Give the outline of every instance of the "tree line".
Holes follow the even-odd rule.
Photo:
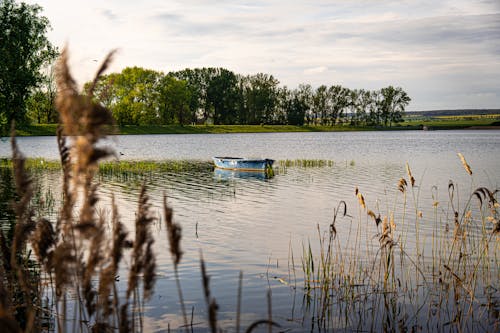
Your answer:
[[[390,86],[377,90],[349,89],[338,85],[313,87],[308,84],[302,84],[293,89],[279,85],[279,81],[272,75],[261,73],[253,75],[241,75],[224,68],[196,68],[167,73],[139,67],[127,67],[119,73],[114,73],[101,77],[94,93],[96,100],[110,109],[119,125],[181,124],[266,124],[317,125],[332,126],[341,124],[387,126],[401,121],[404,112],[411,99],[402,88]],[[51,66],[59,51],[48,41],[46,34],[50,27],[48,19],[40,15],[42,8],[37,5],[18,4],[13,0],[2,0],[0,4],[0,134],[5,135],[12,121],[22,124],[29,123],[54,123],[58,121],[54,106],[54,99],[57,93]]]
[[[395,123],[402,121],[402,116],[411,99],[402,88],[390,86],[374,91],[350,89],[337,85],[329,86],[322,85],[314,89],[310,84],[302,84],[294,89],[279,85],[279,81],[272,75],[261,73],[253,75],[240,75],[224,68],[196,68],[167,73],[139,67],[128,67],[121,72],[102,76],[94,91],[97,101],[109,108],[120,125],[176,124],[240,124],[245,125],[266,124],[317,125],[332,126],[341,124],[390,126]]]

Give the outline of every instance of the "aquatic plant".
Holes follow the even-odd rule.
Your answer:
[[[393,331],[422,330],[427,331],[497,331],[500,327],[499,259],[500,249],[498,240],[500,208],[497,198],[498,190],[491,190],[485,187],[477,187],[468,194],[465,204],[459,204],[456,186],[452,181],[448,187],[448,203],[437,201],[437,188],[433,188],[434,206],[435,215],[427,217],[434,227],[431,239],[421,237],[419,226],[424,219],[418,200],[420,188],[407,200],[407,193],[418,188],[410,166],[406,164],[407,178],[402,177],[396,185],[395,203],[385,214],[373,212],[379,209],[371,209],[361,191],[357,187],[355,193],[359,206],[359,218],[355,219],[346,213],[346,204],[342,203],[343,210],[334,209],[334,217],[328,231],[319,231],[318,253],[313,253],[310,241],[303,251],[302,262],[304,293],[307,297],[307,306],[314,308],[313,322],[322,329],[329,330],[341,327],[348,330]],[[349,223],[357,231],[344,235],[338,235],[337,223]],[[469,176],[473,175],[471,168],[460,153],[460,160]],[[411,217],[405,213],[413,201],[415,215]],[[396,206],[398,196],[402,196],[401,207]],[[408,238],[409,234],[415,235],[410,243]],[[344,245],[338,240],[343,237]]]

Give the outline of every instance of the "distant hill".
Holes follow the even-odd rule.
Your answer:
[[[500,114],[500,109],[457,109],[453,110],[440,110],[418,111],[407,111],[404,113],[408,116],[426,116],[430,117],[437,116],[453,116],[476,115]]]

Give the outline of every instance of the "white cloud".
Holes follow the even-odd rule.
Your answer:
[[[303,71],[305,75],[313,75],[323,73],[327,71],[328,69],[328,67],[324,66],[320,66],[318,67],[308,68]]]

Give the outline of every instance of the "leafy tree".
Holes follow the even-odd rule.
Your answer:
[[[207,101],[211,107],[212,114],[211,114],[214,124],[234,124],[236,117],[236,101],[238,94],[237,77],[233,72],[222,68],[211,69],[212,75],[207,88]]]
[[[146,69],[139,67],[127,67],[121,72],[103,76],[100,80],[95,91],[95,95],[99,102],[110,109],[119,125],[124,125],[129,124],[136,125],[153,124],[158,123],[159,117],[159,94],[158,87],[162,74],[153,70]]]
[[[13,0],[1,0],[0,5],[0,119],[5,128],[15,119],[19,124],[27,121],[25,105],[26,101],[33,89],[39,86],[44,78],[40,70],[57,56],[57,52],[45,35],[50,27],[48,19],[40,15],[43,7],[22,3],[18,4]]]
[[[310,84],[299,84],[298,88],[295,90],[296,96],[299,100],[301,107],[304,107],[304,119],[307,121],[308,125],[311,121],[311,109],[313,97],[313,93],[312,88]],[[302,124],[305,123],[303,119]]]
[[[50,66],[47,74],[42,81],[42,85],[33,91],[26,101],[26,107],[27,115],[31,122],[35,121],[37,123],[57,123],[58,119],[58,114],[55,105],[55,100],[57,93],[57,88],[55,83],[54,70],[53,72],[54,67]]]
[[[404,112],[406,107],[410,103],[411,99],[404,90],[400,87],[395,88],[392,86],[381,89],[381,94],[383,98],[380,104],[381,109],[381,113],[382,121],[386,127],[388,122],[391,127],[392,123],[396,123],[402,121],[402,116]]]
[[[359,113],[357,111],[359,107],[359,103],[358,98],[359,98],[359,94],[358,90],[354,89],[350,89],[347,93],[347,108],[349,111],[350,121],[351,125],[355,125],[359,123],[360,120],[358,119]]]
[[[187,86],[187,82],[176,78],[170,75],[166,75],[160,79],[159,88],[159,115],[161,123],[164,124],[177,123],[181,125],[189,124],[191,122],[190,111],[191,93]]]
[[[320,85],[316,90],[312,98],[312,108],[313,120],[314,124],[318,124],[318,122],[325,126],[326,123],[329,104],[329,99],[328,88],[324,85]]]
[[[279,81],[269,74],[259,73],[252,76],[248,76],[247,79],[248,84],[244,92],[245,103],[247,107],[249,117],[248,118],[248,124],[266,124],[275,123],[275,111],[278,101],[278,87]]]
[[[305,117],[307,110],[309,110],[309,107],[307,103],[307,96],[301,88],[293,90],[289,96],[290,99],[287,102],[287,120],[288,124],[293,125],[297,125],[301,126],[304,125]]]
[[[330,119],[332,126],[338,123],[343,118],[345,110],[348,104],[348,89],[343,87],[339,85],[329,87],[329,95],[331,100]]]
[[[199,114],[201,114],[205,121],[208,117],[206,97],[209,78],[208,72],[206,68],[201,69],[197,68],[195,69],[188,69],[168,74],[186,82],[186,85],[190,92],[190,100],[189,104],[190,114],[190,122],[195,123],[197,122]]]
[[[362,89],[358,91],[358,92],[356,108],[355,113],[356,111],[356,118],[359,123],[363,124],[367,124],[369,120],[368,118],[369,113],[372,108],[373,100],[372,102],[371,93],[372,92]]]

